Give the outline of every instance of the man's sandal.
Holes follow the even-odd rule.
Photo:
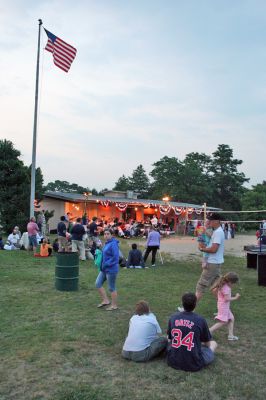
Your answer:
[[[118,307],[109,306],[108,308],[107,306],[105,310],[108,311],[113,311],[118,310]]]
[[[105,307],[111,304],[110,302],[108,303],[101,303],[97,305],[97,308],[100,308]]]

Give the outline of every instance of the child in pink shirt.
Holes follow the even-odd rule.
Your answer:
[[[224,326],[228,325],[228,340],[232,341],[233,340],[238,340],[238,337],[234,335],[233,331],[234,327],[234,317],[230,309],[230,305],[231,301],[239,299],[240,295],[239,293],[232,297],[231,292],[232,285],[238,282],[239,279],[237,274],[233,272],[229,272],[220,278],[212,289],[212,293],[217,294],[217,303],[218,313],[216,317],[215,317],[218,321],[209,329],[211,333]]]

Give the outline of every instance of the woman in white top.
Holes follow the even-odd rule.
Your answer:
[[[166,348],[168,342],[166,337],[158,336],[162,332],[155,315],[150,312],[149,305],[147,302],[142,300],[136,304],[135,314],[130,319],[128,335],[125,341],[122,352],[122,356],[127,359],[137,362],[143,362],[148,361],[156,356]]]

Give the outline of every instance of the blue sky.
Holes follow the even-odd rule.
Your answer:
[[[188,152],[213,153],[222,142],[233,148],[235,158],[243,160],[241,168],[252,184],[261,183],[265,176],[264,169],[266,114],[266,1],[193,0],[189,1],[116,0],[38,1],[0,2],[0,42],[2,79],[0,85],[1,137],[12,141],[21,152],[23,161],[27,164],[31,162],[38,19],[42,18],[44,27],[78,49],[77,56],[68,74],[53,66],[51,54],[45,51],[46,35],[42,32],[40,70],[40,100],[37,145],[37,165],[41,167],[46,183],[58,179],[100,189],[106,187],[111,188],[122,174],[129,175],[141,163],[149,173],[154,162],[165,156],[175,156],[182,160]]]

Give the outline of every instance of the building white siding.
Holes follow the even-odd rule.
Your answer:
[[[49,198],[45,198],[41,201],[41,205],[40,209],[42,210],[46,210],[50,211],[54,210],[54,215],[51,219],[50,218],[48,223],[49,227],[49,230],[52,230],[57,229],[57,225],[60,220],[60,217],[66,213],[65,210],[65,202],[64,200],[60,200]]]

